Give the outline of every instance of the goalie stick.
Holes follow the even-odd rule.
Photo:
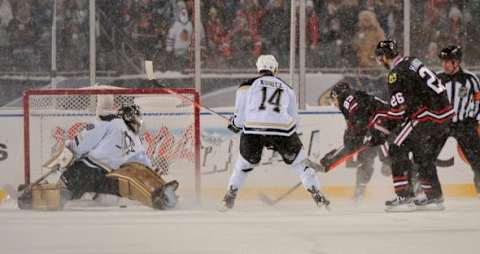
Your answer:
[[[148,79],[150,80],[160,87],[165,89],[168,93],[176,95],[191,102],[195,107],[202,109],[204,109],[214,114],[227,121],[227,123],[231,121],[226,117],[222,115],[208,107],[200,104],[188,97],[178,93],[162,84],[159,83],[156,79],[153,69],[153,62],[149,60],[145,60],[145,71]]]
[[[358,153],[368,148],[368,146],[363,146],[348,155],[347,155],[327,168],[324,166],[308,159],[304,162],[306,166],[313,168],[316,172],[327,172],[335,168],[342,163],[347,160],[350,159]],[[285,193],[274,199],[273,199],[262,193],[258,194],[260,200],[264,203],[270,206],[273,206],[284,199],[302,185],[301,181],[296,184],[287,190]]]
[[[25,190],[27,191],[31,189],[32,187],[37,185],[47,178],[53,173],[58,171],[59,169],[59,167],[57,166],[55,167],[54,167],[42,176],[32,183],[28,184],[20,184],[18,187],[17,191],[20,192]]]

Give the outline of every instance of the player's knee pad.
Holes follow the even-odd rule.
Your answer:
[[[241,155],[240,155],[236,161],[235,165],[235,169],[236,171],[240,171],[244,173],[248,173],[252,171],[255,166],[256,165],[252,163],[245,158]]]
[[[319,188],[319,184],[317,179],[316,177],[315,170],[305,165],[305,163],[304,163],[307,158],[306,154],[302,149],[297,155],[295,159],[291,164],[291,166],[296,172],[299,176],[305,188],[305,189],[309,189],[313,186],[317,189]]]
[[[167,182],[153,171],[153,170],[139,163],[127,163],[122,165],[119,169],[108,174],[108,177],[113,178],[118,180],[119,188],[119,195],[134,200],[136,200],[147,206],[157,209],[173,208],[177,202],[177,198],[175,191],[178,187],[178,182],[176,181]]]
[[[252,171],[254,167],[254,165],[249,162],[244,158],[240,154],[238,158],[236,161],[234,170],[229,180],[229,186],[233,186],[236,190],[242,186],[246,179],[248,173]]]

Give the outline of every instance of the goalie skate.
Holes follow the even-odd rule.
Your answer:
[[[414,204],[413,200],[409,197],[396,196],[393,200],[386,201],[385,204],[387,206],[385,209],[386,212],[411,212],[416,210],[415,204]]]
[[[168,183],[167,183],[158,190],[153,193],[152,195],[152,199],[153,207],[157,209],[171,209],[175,207],[178,201],[178,197],[175,192],[175,191],[178,187],[178,182],[176,181],[172,181]]]

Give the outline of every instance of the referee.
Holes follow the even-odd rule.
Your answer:
[[[480,198],[480,138],[477,132],[478,121],[480,118],[479,110],[480,102],[480,83],[478,77],[474,74],[461,68],[462,52],[461,46],[451,45],[440,50],[439,57],[442,62],[443,72],[438,73],[438,76],[446,87],[449,99],[455,111],[450,128],[450,136],[455,138],[463,151],[472,168],[474,175],[474,182],[477,194]]]

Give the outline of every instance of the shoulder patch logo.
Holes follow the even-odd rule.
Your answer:
[[[388,79],[388,83],[391,84],[397,81],[397,74],[395,73],[391,73],[390,75],[389,73]]]

